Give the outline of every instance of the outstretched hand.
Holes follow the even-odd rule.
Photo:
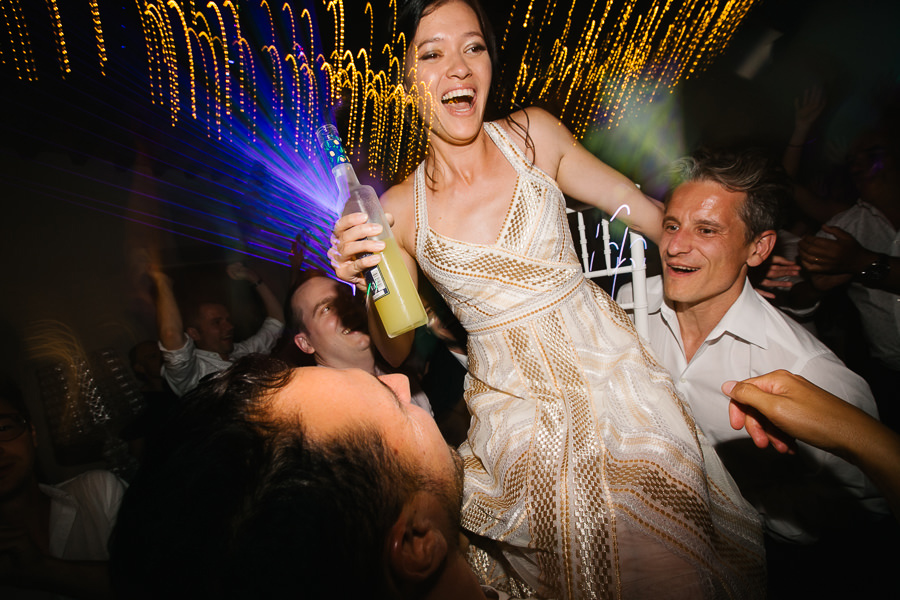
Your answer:
[[[794,100],[795,114],[795,128],[801,130],[808,131],[824,110],[826,106],[826,101],[824,91],[822,86],[815,86],[804,90],[802,96]]]
[[[732,399],[729,408],[730,425],[736,429],[745,428],[757,446],[763,448],[770,444],[780,452],[793,452],[796,438],[819,448],[839,454],[850,445],[847,436],[852,435],[850,423],[868,416],[861,410],[814,385],[802,377],[783,370],[779,370],[771,373],[739,382],[727,381],[722,386],[722,391]]]

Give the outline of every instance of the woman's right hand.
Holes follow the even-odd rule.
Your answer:
[[[365,293],[367,285],[364,275],[364,271],[378,264],[381,259],[380,253],[385,247],[385,243],[381,241],[366,239],[370,236],[378,235],[383,230],[380,224],[367,222],[367,216],[363,213],[351,213],[340,218],[335,225],[331,238],[332,245],[327,253],[336,276],[340,279],[354,285]],[[369,253],[367,256],[358,256]]]

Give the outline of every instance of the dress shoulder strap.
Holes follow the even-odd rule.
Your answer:
[[[491,138],[494,143],[500,150],[519,175],[529,178],[534,178],[550,182],[556,185],[554,180],[542,170],[534,165],[532,161],[528,159],[526,153],[517,145],[513,141],[505,129],[496,122],[488,122],[484,124],[484,128]]]
[[[427,203],[426,197],[427,187],[425,180],[425,161],[423,160],[416,169],[414,183],[414,207],[416,223],[415,238],[415,252],[417,257],[419,256],[426,237],[428,232]]]

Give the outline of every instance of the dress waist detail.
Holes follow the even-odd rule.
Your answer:
[[[467,324],[467,331],[470,336],[477,336],[497,333],[515,326],[520,326],[532,320],[543,316],[552,311],[587,284],[586,280],[581,272],[573,274],[569,280],[542,295],[542,302],[523,303],[516,307],[498,314],[488,316]]]

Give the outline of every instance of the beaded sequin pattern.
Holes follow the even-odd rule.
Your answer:
[[[489,122],[484,128],[518,173],[514,196],[494,246],[455,241],[428,228],[424,164],[416,171],[416,256],[421,267],[469,333],[469,371],[465,396],[473,418],[467,440],[460,449],[466,469],[463,527],[477,535],[467,557],[481,580],[517,596],[535,594],[551,598],[755,598],[764,596],[764,554],[759,521],[706,443],[664,369],[640,342],[627,316],[601,289],[583,277],[565,217],[564,197],[552,179],[530,163],[499,125]],[[489,549],[476,543],[481,538],[492,540]]]

